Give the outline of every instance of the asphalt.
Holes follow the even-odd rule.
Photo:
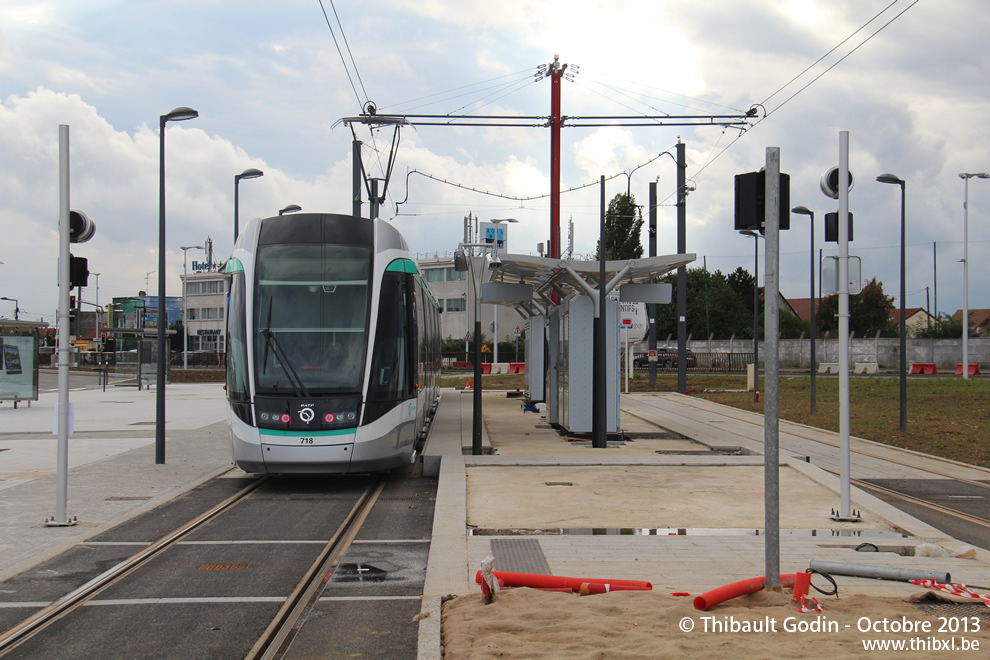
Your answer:
[[[538,413],[527,412],[505,392],[486,392],[483,397],[483,455],[472,455],[472,394],[446,389],[423,459],[424,474],[440,477],[423,598],[419,640],[419,658],[440,658],[441,598],[476,591],[473,576],[488,553],[500,559],[495,569],[549,571],[556,575],[649,580],[657,590],[697,594],[733,581],[765,574],[763,416],[673,393],[623,395],[621,423],[626,435],[603,449],[593,448],[587,438],[562,436]],[[56,507],[56,441],[52,431],[56,393],[45,393],[31,407],[0,404],[0,582],[7,579],[215,478],[244,478],[230,462],[224,393],[221,384],[172,384],[166,394],[166,464],[154,464],[155,391],[86,389],[70,392],[76,426],[70,439],[67,514],[79,520],[73,527],[46,526]],[[780,427],[780,570],[785,573],[805,570],[812,560],[948,571],[955,582],[990,585],[990,550],[977,547],[975,559],[909,556],[916,546],[930,543],[954,552],[966,544],[853,486],[853,508],[861,512],[862,522],[835,523],[829,516],[839,505],[837,434],[782,421]],[[922,481],[938,490],[942,479],[947,489],[961,479],[990,482],[990,471],[853,438],[853,479]],[[842,594],[902,595],[918,590],[907,583],[838,577]],[[881,552],[861,553],[854,549],[865,541],[880,547]]]

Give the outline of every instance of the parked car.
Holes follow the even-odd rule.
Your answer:
[[[656,363],[659,368],[673,368],[677,366],[678,356],[677,348],[666,346],[664,347],[657,347],[657,359]],[[645,368],[649,366],[649,360],[648,353],[642,353],[634,356],[633,362],[634,368]],[[685,354],[687,368],[692,368],[696,367],[696,358],[692,351],[688,347]]]

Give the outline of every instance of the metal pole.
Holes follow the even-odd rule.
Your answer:
[[[686,265],[680,265],[678,269],[677,279],[678,289],[678,322],[677,326],[678,342],[678,379],[677,392],[684,394],[687,388],[686,379],[686,344],[687,332],[686,327],[687,293]],[[678,254],[682,255],[686,253],[686,163],[685,144],[679,140],[676,145],[677,163],[677,246]]]
[[[657,181],[649,183],[649,257],[657,257]],[[648,350],[654,355],[657,349],[656,304],[651,302],[648,306],[649,326]],[[649,387],[651,391],[656,389],[657,385],[656,374],[656,361],[648,361],[649,379]],[[655,282],[655,277],[650,279]]]
[[[607,448],[606,400],[607,392],[605,368],[605,327],[607,290],[606,274],[605,215],[606,210],[605,183],[605,176],[600,176],[600,229],[599,252],[599,281],[597,289],[597,300],[592,299],[595,304],[593,327],[593,414],[593,448]]]
[[[472,447],[472,455],[482,455],[482,402],[481,329],[480,306],[481,302],[480,285],[480,274],[476,272],[474,254],[474,248],[471,248],[471,255],[469,259],[471,277],[475,292],[474,354],[473,410]]]
[[[838,308],[839,344],[840,428],[840,482],[841,518],[851,518],[850,471],[850,449],[849,366],[849,289],[848,266],[849,255],[848,248],[848,175],[849,131],[841,131],[839,135],[839,182],[838,186],[839,200],[838,222],[839,256],[838,260],[839,278]]]
[[[69,125],[59,125],[59,148],[60,152],[59,169],[59,255],[58,273],[59,283],[58,334],[58,431],[56,501],[55,525],[67,525],[67,496],[68,440],[70,412],[69,394],[70,332],[69,322],[70,284],[69,264],[70,260],[70,158]]]
[[[934,303],[934,307],[935,311],[934,316],[937,325],[938,321],[937,285],[937,242],[933,242],[933,275],[934,279],[933,283]]]
[[[236,175],[234,177],[235,186],[234,203],[234,243],[236,244],[239,234],[239,182],[240,178]]]
[[[188,336],[187,315],[187,249],[183,249],[184,257],[183,286],[182,311],[183,317],[183,340],[182,344],[183,358],[183,369],[188,370],[187,355],[187,340]],[[236,200],[235,205],[236,208]]]
[[[378,179],[374,178],[370,179],[371,193],[371,198],[369,201],[370,208],[369,217],[372,219],[376,219],[379,214]]]
[[[758,246],[759,236],[754,233],[754,327],[753,349],[754,361],[754,404],[758,403],[759,391],[759,337],[758,333],[759,325],[759,314],[758,275],[759,271]]]
[[[905,194],[906,182],[902,181],[900,185],[901,191],[900,261],[900,366],[900,430],[905,433],[907,429],[907,382],[906,375],[907,371],[906,362],[906,315],[905,250],[906,231],[905,222]]]
[[[815,280],[814,243],[815,231],[814,212],[810,216],[811,222],[810,279],[811,326],[810,331],[811,342],[810,357],[810,414],[816,414],[816,339],[817,311],[815,297]]]
[[[969,177],[963,177],[964,181],[964,235],[963,258],[964,273],[963,292],[962,340],[962,376],[964,380],[968,380],[968,355],[969,315],[968,292],[968,187]]]
[[[157,361],[156,396],[156,427],[155,464],[165,464],[165,401],[166,337],[167,317],[165,303],[165,244],[166,239],[165,220],[165,132],[167,117],[163,114],[160,118],[160,166],[159,189],[159,229],[158,282]]]
[[[765,460],[764,465],[765,487],[765,571],[767,588],[780,585],[779,548],[779,333],[779,238],[780,148],[769,146],[766,150],[765,205],[765,303],[766,315],[764,329],[767,354],[766,361],[764,433]]]
[[[354,219],[357,220],[361,218],[361,173],[362,169],[361,162],[361,141],[354,137],[352,144],[352,214]]]

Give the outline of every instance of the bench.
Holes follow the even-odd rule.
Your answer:
[[[833,373],[838,374],[839,372],[839,363],[831,363],[823,362],[819,364],[818,373],[823,374]]]
[[[911,367],[911,374],[933,375],[937,374],[937,368],[935,363],[926,363],[914,362]]]
[[[982,375],[978,363],[969,363],[968,375]],[[962,375],[963,364],[958,363],[955,375]]]
[[[854,368],[854,373],[859,374],[877,374],[879,366],[877,362],[856,362]]]

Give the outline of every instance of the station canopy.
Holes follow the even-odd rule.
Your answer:
[[[599,289],[600,262],[511,254],[498,254],[502,266],[491,269],[491,254],[484,257],[487,283],[483,287],[482,302],[513,306],[530,316],[541,313],[552,305],[553,293],[561,300],[575,293],[588,294]],[[622,301],[639,302],[669,302],[670,285],[652,284],[653,279],[696,260],[696,254],[687,253],[627,260],[609,260],[605,262],[606,282],[609,292],[618,287]],[[500,285],[517,285],[510,287],[492,287],[493,282]],[[666,300],[661,300],[661,291],[666,291]]]

